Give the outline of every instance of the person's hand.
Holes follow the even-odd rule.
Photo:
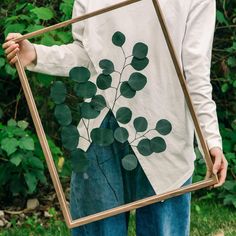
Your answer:
[[[223,185],[226,179],[227,173],[228,162],[227,161],[221,149],[217,147],[213,147],[215,148],[210,149],[210,153],[214,163],[213,168],[213,174],[217,174],[219,179],[219,183],[214,185],[215,188]]]
[[[18,43],[15,43],[14,40],[15,39],[22,35],[18,33],[9,33],[7,37],[6,38],[5,42],[2,46],[5,51],[6,56],[8,61],[11,65],[14,65],[15,64],[17,60],[16,57],[17,52],[23,65],[24,67],[32,63],[36,64],[36,57],[37,57],[35,49],[32,43],[31,44],[28,40],[24,40]]]

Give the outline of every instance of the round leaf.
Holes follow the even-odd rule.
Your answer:
[[[71,79],[76,82],[83,83],[88,81],[90,77],[90,72],[87,68],[83,67],[75,67],[70,70],[69,75],[70,79]]]
[[[108,75],[112,73],[113,71],[114,73],[114,65],[112,61],[105,59],[103,61],[102,59],[99,63],[100,68],[103,69],[103,74]]]
[[[73,125],[69,125],[62,128],[61,133],[62,145],[68,150],[73,150],[77,148],[79,140],[79,133],[77,127]]]
[[[132,73],[128,81],[128,83],[133,90],[137,91],[142,90],[145,86],[147,82],[147,78],[142,74],[137,72],[133,73]]]
[[[128,154],[130,155],[126,155],[122,160],[122,165],[125,170],[130,171],[134,170],[137,167],[138,163],[136,156],[132,154]]]
[[[115,130],[114,134],[114,138],[119,142],[124,143],[128,140],[129,134],[126,128],[120,127],[119,127]]]
[[[96,85],[90,81],[86,81],[88,82],[78,84],[76,87],[76,95],[83,98],[91,98],[96,94],[97,90]]]
[[[140,154],[142,154],[144,156],[148,156],[152,154],[153,152],[151,148],[151,143],[149,139],[144,139],[142,140],[141,140],[138,144],[137,148]]]
[[[71,160],[72,170],[76,173],[82,173],[86,171],[88,169],[89,165],[89,159],[87,158],[87,154],[81,149],[77,149],[71,152]]]
[[[98,117],[100,113],[101,112],[96,110],[92,107],[91,103],[83,102],[80,108],[80,110],[82,118],[89,119],[94,119]]]
[[[55,81],[57,82],[54,82],[50,90],[50,96],[54,102],[56,104],[60,104],[64,102],[66,98],[67,91],[64,83],[60,81]]]
[[[165,119],[161,119],[163,120],[159,120],[156,125],[156,129],[159,133],[163,135],[167,135],[171,132],[172,128],[172,127],[171,123],[167,120]]]
[[[135,70],[140,71],[144,69],[149,63],[149,59],[147,58],[142,59],[138,59],[134,57],[133,58],[131,62],[131,65]]]
[[[136,132],[142,132],[146,131],[148,126],[148,122],[147,122],[146,118],[142,117],[137,117],[134,121],[133,123],[135,128]]]
[[[115,32],[112,38],[112,40],[113,44],[117,46],[122,47],[126,40],[126,38],[124,34],[118,31],[116,32]]]
[[[56,105],[56,107],[54,113],[55,116],[57,120],[60,125],[65,126],[69,125],[72,121],[72,117],[70,109],[67,105],[63,104],[59,104],[61,105]]]
[[[145,44],[141,42],[137,43],[136,43],[133,48],[133,53],[132,53],[135,58],[139,59],[143,59],[147,56],[148,50],[148,46]]]
[[[104,109],[106,106],[106,102],[105,98],[101,95],[96,95],[96,96],[92,98],[91,103],[92,108],[96,110],[96,111],[100,111]]]
[[[97,78],[97,79],[96,83],[98,88],[102,90],[104,90],[110,88],[112,83],[112,77],[110,75],[100,74]]]
[[[133,90],[127,81],[123,82],[122,83],[120,89],[120,91],[121,95],[127,98],[133,98],[135,96],[136,92],[136,91]]]
[[[119,122],[123,124],[127,124],[129,121],[130,123],[130,121],[132,117],[132,112],[129,108],[125,107],[121,107],[121,109],[120,107],[116,113],[116,118]]]
[[[156,137],[152,139],[151,140],[151,147],[152,151],[156,153],[160,153],[166,150],[166,144],[164,139],[160,137]]]
[[[113,131],[111,129],[103,128],[96,128],[91,131],[91,138],[94,143],[100,146],[107,146],[113,143],[114,141]]]

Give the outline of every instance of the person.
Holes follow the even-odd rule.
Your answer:
[[[126,190],[122,190],[123,184],[116,184],[122,182],[130,183],[130,177],[137,185],[143,180],[145,188],[137,191],[143,192],[144,196],[135,196],[135,200],[157,193],[162,193],[190,183],[193,174],[195,157],[193,147],[194,128],[187,110],[181,89],[159,25],[152,5],[147,1],[143,0],[130,6],[88,20],[73,24],[72,29],[74,42],[66,45],[48,47],[30,43],[27,39],[17,44],[13,41],[21,34],[11,33],[6,37],[6,41],[3,45],[8,61],[12,66],[16,61],[16,53],[20,56],[23,66],[32,71],[62,76],[68,76],[70,69],[76,66],[85,66],[92,72],[92,79],[96,78],[101,71],[99,67],[99,60],[106,58],[111,58],[119,68],[122,54],[129,50],[137,40],[146,43],[149,47],[149,64],[145,72],[149,81],[144,90],[138,94],[131,100],[124,100],[114,109],[114,113],[123,106],[132,108],[135,117],[145,114],[151,126],[155,126],[156,118],[160,119],[164,117],[172,122],[172,133],[166,138],[167,150],[161,155],[154,154],[149,158],[141,156],[135,148],[131,150],[138,158],[140,165],[130,174],[124,173],[117,166],[118,160],[130,152],[130,141],[123,144],[116,142],[107,147],[99,147],[93,144],[87,147],[88,155],[92,160],[96,151],[102,159],[103,169],[113,186],[113,194],[107,186],[107,181],[93,165],[88,173],[89,179],[72,172],[71,191],[71,212],[74,219],[85,215],[93,213],[98,204],[103,210],[123,204],[124,191],[129,191],[129,183]],[[225,181],[227,172],[227,161],[223,153],[221,137],[219,131],[215,104],[211,97],[212,89],[210,82],[210,69],[211,53],[215,22],[215,0],[191,0],[187,2],[179,0],[159,1],[177,54],[184,72],[191,97],[212,158],[214,162],[213,173],[218,175],[219,181],[214,187],[222,186]],[[153,235],[168,236],[180,236],[189,235],[190,215],[190,192],[164,201],[141,208],[136,211],[136,235],[141,236]],[[122,236],[127,235],[127,213],[115,216],[73,229],[71,234],[78,235]],[[74,0],[73,17],[105,7],[119,1],[79,0]],[[119,125],[110,112],[105,112],[100,118],[92,123],[93,127],[101,126],[115,130]],[[118,31],[124,33],[126,40],[122,53],[112,48],[110,40],[113,34]],[[112,93],[104,93],[108,103],[112,107],[113,101],[111,97]],[[92,200],[86,201],[92,190],[96,204],[90,204]],[[130,134],[135,135],[131,125],[126,126]],[[116,195],[117,204],[115,206],[113,196]],[[86,212],[84,212],[83,204],[86,204]],[[102,185],[102,196],[100,189]]]

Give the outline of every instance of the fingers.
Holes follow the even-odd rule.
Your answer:
[[[15,57],[17,56],[13,57],[9,63],[10,64],[12,65],[16,63],[17,61],[17,57]]]
[[[7,37],[6,36],[6,41],[2,46],[2,47],[5,51],[6,56],[9,63],[12,65],[16,62],[17,58],[16,60],[16,55],[19,51],[19,44],[14,42],[13,40],[16,38],[20,37],[22,35],[18,33],[9,33]]]
[[[214,174],[216,175],[220,169],[221,168],[222,160],[222,154],[221,152],[217,152],[212,155],[214,158],[213,173]]]
[[[19,48],[19,44],[15,43],[11,41],[13,43],[8,47],[6,48],[5,52],[7,55],[11,53],[11,52],[17,48]]]
[[[16,55],[19,51],[19,48],[15,48],[12,52],[7,55],[7,58],[9,62],[11,65],[15,63],[14,61],[17,59],[13,60],[16,56]]]
[[[221,149],[216,147],[211,149],[210,152],[211,155],[214,160],[213,169],[213,174],[217,175],[219,179],[219,182],[213,186],[215,187],[215,188],[223,185],[226,179],[227,173],[228,162],[227,161]]]
[[[227,173],[228,162],[227,161],[224,156],[224,154],[222,160],[222,161],[220,169],[218,173],[219,181],[220,182],[213,186],[216,187],[214,188],[222,186],[224,183],[226,179]]]
[[[12,40],[21,36],[21,34],[19,33],[9,33],[6,38],[6,41]]]

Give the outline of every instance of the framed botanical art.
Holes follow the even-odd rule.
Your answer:
[[[212,174],[212,163],[207,144],[202,132],[187,85],[180,60],[181,56],[178,47],[172,41],[163,12],[158,0],[134,0],[118,1],[113,5],[108,0],[95,2],[89,6],[87,11],[69,20],[19,37],[15,41],[19,42],[72,24],[73,34],[77,41],[70,44],[64,51],[63,57],[59,60],[60,46],[52,48],[44,48],[41,53],[45,50],[51,50],[50,58],[45,58],[44,73],[63,75],[52,82],[45,94],[45,99],[49,99],[51,104],[47,111],[53,119],[48,121],[56,124],[45,127],[45,118],[40,116],[41,107],[40,102],[35,101],[35,95],[40,89],[31,85],[31,80],[29,80],[18,56],[16,66],[31,114],[47,163],[48,167],[65,220],[69,228],[75,227],[96,221],[192,191],[211,186],[218,182],[217,176]],[[55,142],[62,148],[63,155],[69,164],[70,179],[69,198],[61,180],[57,164],[53,158],[48,141],[48,137],[55,138]],[[183,184],[193,173],[195,156],[193,145],[194,129],[206,163],[207,171],[205,179],[188,185]]]

